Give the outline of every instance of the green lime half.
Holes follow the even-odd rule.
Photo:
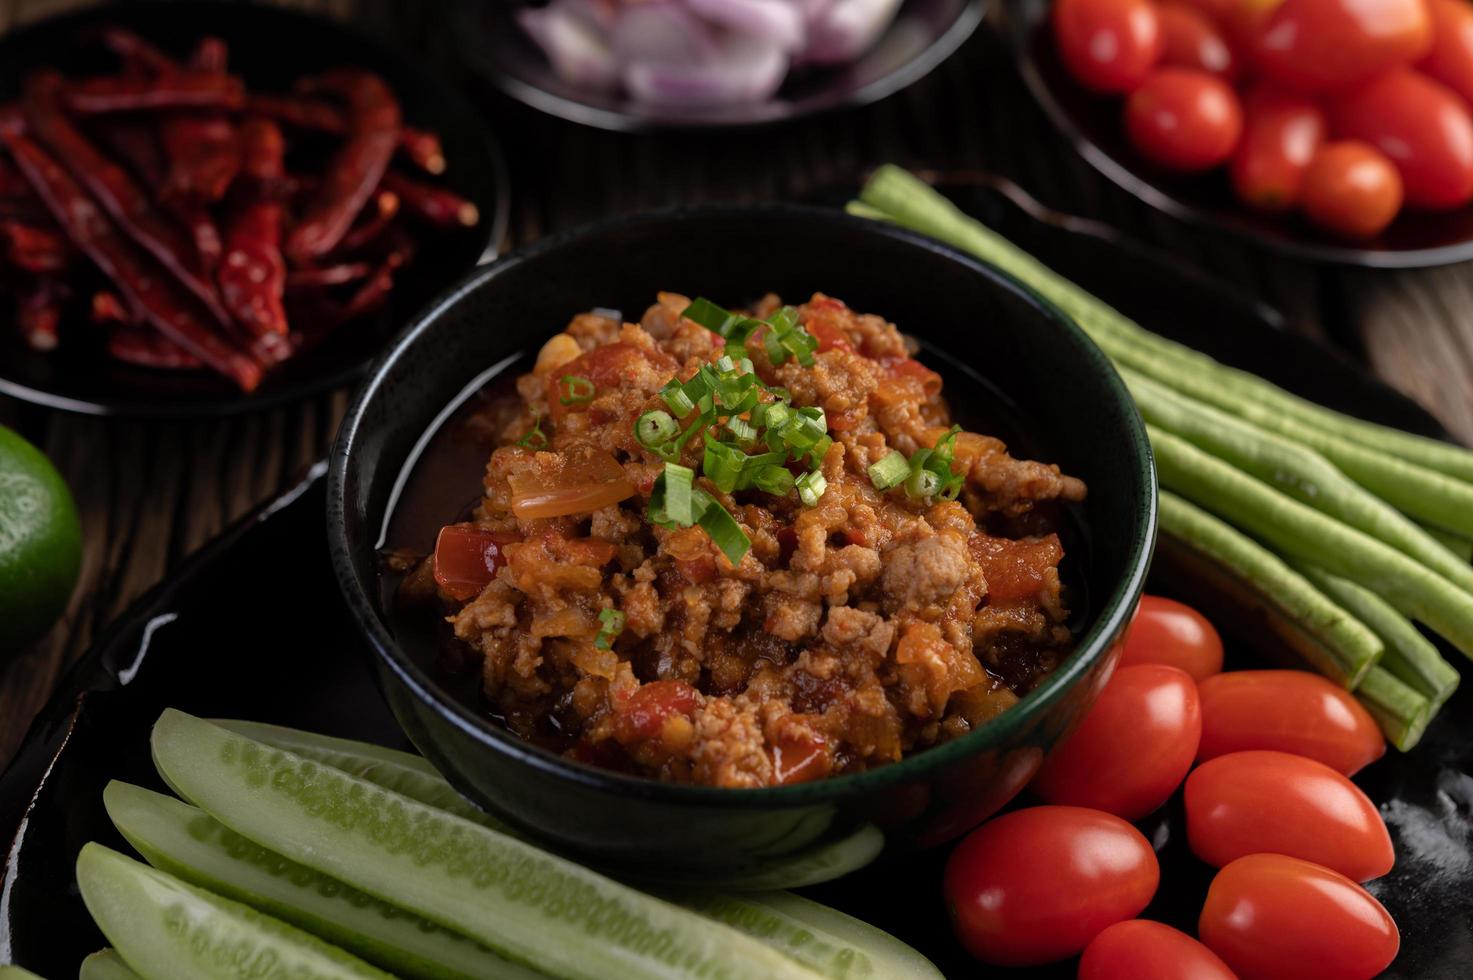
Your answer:
[[[81,562],[81,527],[72,497],[60,474],[39,450],[10,429],[0,426],[0,659],[16,655],[47,631],[63,612],[77,580]]]

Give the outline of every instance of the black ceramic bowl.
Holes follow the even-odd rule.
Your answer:
[[[101,415],[188,418],[259,411],[345,385],[361,376],[384,344],[419,309],[497,248],[505,231],[510,199],[502,154],[473,105],[420,58],[346,24],[299,11],[257,4],[157,0],[89,7],[37,22],[0,37],[0,103],[17,96],[27,73],[47,65],[77,76],[113,72],[117,63],[97,45],[82,43],[88,33],[110,23],[127,27],[181,56],[204,34],[216,34],[228,43],[231,69],[243,77],[252,91],[288,92],[297,78],[341,65],[363,66],[380,74],[396,90],[406,121],[441,134],[448,166],[442,183],[476,203],[482,217],[478,228],[423,237],[421,254],[403,270],[381,315],[352,324],[268,374],[259,389],[247,396],[211,371],[174,372],[144,369],[113,362],[99,350],[101,334],[85,322],[62,322],[62,347],[45,355],[30,350],[7,322],[0,324],[0,393],[62,410]]]
[[[348,413],[332,455],[328,491],[330,553],[343,594],[376,654],[383,690],[410,738],[466,795],[550,845],[623,872],[667,879],[786,886],[833,877],[873,859],[887,844],[937,844],[973,827],[1007,802],[1031,776],[1047,749],[1092,700],[1113,666],[1115,649],[1140,595],[1155,534],[1155,476],[1143,427],[1119,379],[1102,353],[1059,313],[1004,275],[928,240],[832,211],[784,205],[667,211],[614,220],[541,241],[474,274],[424,313],[392,344]],[[515,373],[518,355],[535,350],[576,312],[609,306],[637,316],[662,288],[740,305],[770,290],[795,299],[824,290],[861,310],[882,314],[922,341],[922,359],[942,372],[954,413],[961,420],[983,416],[1020,451],[1055,462],[1090,485],[1062,571],[1073,587],[1078,649],[1038,688],[984,729],[887,767],[796,786],[743,790],[671,785],[591,768],[535,747],[499,727],[449,687],[430,659],[393,635],[382,597],[378,545],[407,473],[457,397],[482,386],[491,365]],[[479,468],[464,476],[466,499],[478,493]]]

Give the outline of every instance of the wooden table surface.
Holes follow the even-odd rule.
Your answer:
[[[494,95],[455,64],[441,3],[411,4],[390,0],[303,0],[295,4],[344,17],[422,51],[470,88],[511,161],[513,201],[508,247],[609,214],[697,201],[796,198],[848,181],[881,162],[940,169],[984,168],[1010,176],[1050,206],[1105,221],[1205,266],[1244,292],[1281,309],[1293,327],[1341,347],[1377,374],[1423,404],[1463,441],[1473,441],[1473,265],[1410,273],[1323,269],[1272,257],[1229,240],[1203,235],[1151,210],[1095,173],[1057,136],[1024,91],[1001,44],[986,26],[957,55],[919,84],[874,106],[782,127],[754,137],[619,136],[556,122]],[[104,420],[52,412],[0,397],[0,423],[18,428],[54,460],[75,494],[86,536],[82,578],[63,620],[34,648],[0,668],[0,767],[6,762],[63,671],[126,606],[237,517],[291,482],[302,469],[326,454],[349,393],[337,392],[304,404],[231,420],[169,423]],[[0,32],[81,4],[73,0],[0,0]],[[271,581],[242,604],[270,604]]]

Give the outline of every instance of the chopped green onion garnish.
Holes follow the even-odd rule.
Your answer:
[[[669,413],[659,410],[654,410],[645,413],[638,418],[635,425],[635,436],[640,445],[650,449],[658,449],[671,441],[679,432],[679,425]]]
[[[930,498],[935,495],[941,487],[942,480],[937,474],[928,469],[918,467],[905,482],[905,492],[910,498],[918,500]]]
[[[898,451],[892,450],[884,457],[868,467],[868,474],[875,489],[885,491],[901,484],[910,476],[910,464],[906,457]]]
[[[592,381],[585,377],[568,375],[564,375],[560,380],[561,391],[560,402],[564,405],[589,402],[594,398],[596,390]]]
[[[723,329],[733,317],[732,313],[703,298],[697,298],[691,302],[681,315],[684,318],[689,319],[714,332],[725,334]]]
[[[819,500],[826,490],[826,480],[819,470],[812,470],[798,477],[795,483],[800,499],[805,506],[811,507],[816,506]]]
[[[702,473],[720,490],[725,493],[731,493],[736,489],[742,473],[746,457],[739,447],[720,443],[708,433],[705,436],[705,450],[702,466]]]
[[[712,540],[734,566],[739,565],[751,546],[750,540],[732,515],[722,506],[701,491],[694,491],[703,498],[706,505],[699,517],[698,522]]]
[[[656,480],[652,489],[649,506],[649,517],[655,523],[664,526],[689,526],[695,522],[696,514],[694,510],[693,494],[699,491],[693,490],[694,471],[687,467],[668,461]]]
[[[792,473],[782,465],[770,464],[763,467],[756,472],[752,479],[752,485],[765,492],[778,496],[785,496],[794,489],[795,479]]]
[[[680,381],[673,377],[660,391],[660,395],[677,419],[683,418],[695,408],[694,400],[686,394]]]
[[[725,427],[741,446],[746,447],[751,445],[757,440],[758,430],[754,424],[738,416],[732,416],[725,422]]]
[[[601,611],[598,618],[601,624],[601,628],[595,640],[595,647],[599,649],[610,649],[614,640],[621,634],[625,627],[626,621],[626,616],[624,612],[609,607]]]
[[[520,438],[517,443],[518,447],[540,450],[546,447],[549,440],[540,427],[540,415],[534,413],[533,427]]]
[[[833,443],[833,438],[826,433],[812,446],[808,454],[811,465],[817,466],[821,464],[829,449]]]

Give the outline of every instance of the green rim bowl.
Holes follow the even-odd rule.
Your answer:
[[[374,653],[383,692],[411,740],[467,796],[541,843],[600,866],[644,878],[743,887],[791,887],[839,876],[890,850],[939,844],[966,832],[1007,804],[1027,782],[1048,750],[1092,702],[1113,668],[1121,639],[1140,598],[1156,534],[1156,483],[1148,441],[1132,400],[1105,355],[1060,312],[1004,274],[926,238],[832,211],[786,204],[667,210],[611,220],[547,238],[474,273],[434,303],[391,343],[347,414],[332,454],[327,490],[330,555],[344,596]],[[586,766],[539,748],[505,731],[437,676],[434,665],[395,640],[382,599],[378,549],[387,517],[429,434],[499,365],[506,372],[577,313],[599,307],[641,312],[662,289],[737,305],[771,291],[799,300],[821,291],[889,319],[922,342],[922,360],[943,374],[955,416],[1009,420],[1001,434],[1019,451],[1057,464],[1088,483],[1089,499],[1072,513],[1063,573],[1070,586],[1078,646],[1060,666],[1012,709],[966,736],[873,770],[794,786],[740,790],[667,784]],[[474,496],[480,473],[467,473],[467,498]]]

